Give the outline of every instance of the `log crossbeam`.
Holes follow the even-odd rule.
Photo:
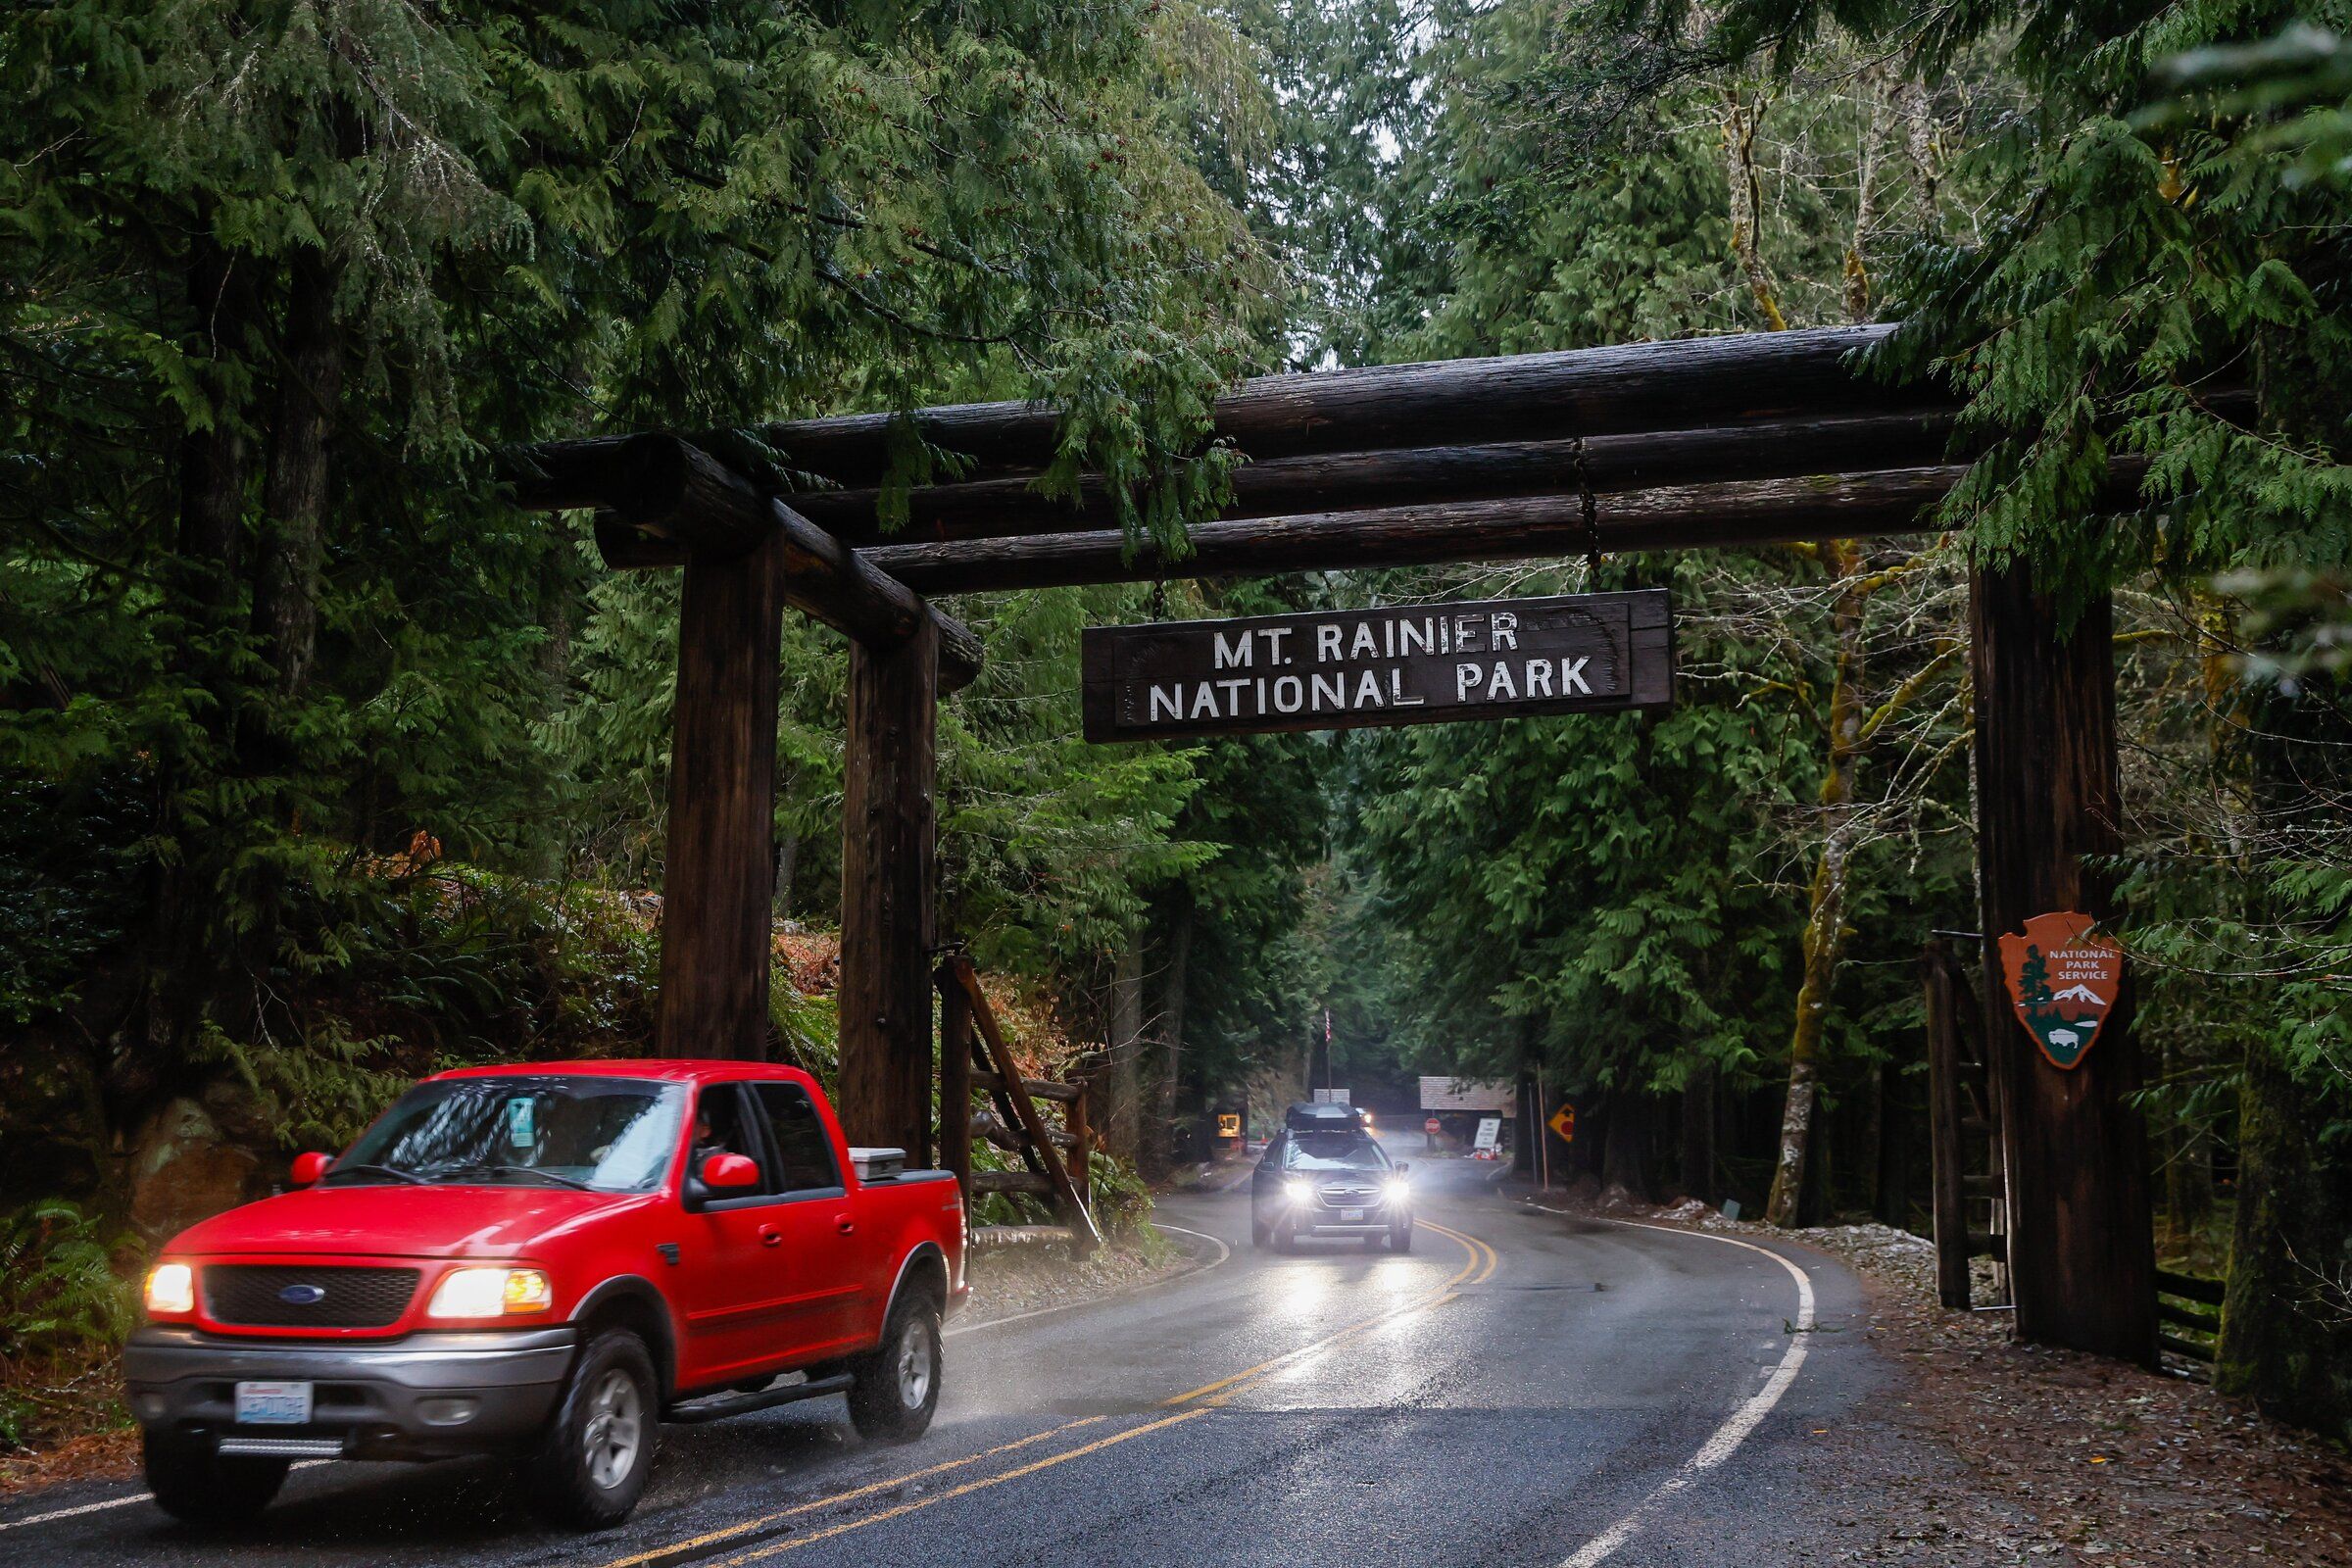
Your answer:
[[[685,564],[690,560],[725,561],[746,555],[773,537],[783,602],[870,648],[890,648],[907,643],[927,618],[938,631],[940,689],[951,693],[975,679],[984,656],[979,638],[784,503],[695,445],[675,435],[644,434],[597,444],[595,462],[569,473],[568,489],[522,483],[517,498],[525,505],[548,509],[585,505],[598,507],[597,539],[610,566],[628,568]]]
[[[1671,486],[1934,465],[1945,462],[1954,422],[1950,412],[1933,409],[1889,414],[1864,413],[1612,435],[1466,443],[1311,454],[1244,464],[1232,472],[1229,497],[1208,521],[1221,522],[1301,514],[1583,493],[1602,496]],[[1117,497],[1100,477],[1089,474],[1073,502],[1043,497],[1026,475],[930,486],[909,491],[907,525],[893,533],[880,523],[881,489],[870,486],[795,495],[792,504],[811,521],[860,548],[1118,528]]]
[[[1856,366],[1856,355],[1884,341],[1893,328],[1876,325],[1688,338],[1568,351],[1272,375],[1249,380],[1214,401],[1211,435],[1256,464],[1280,458],[1452,443],[1603,435],[1889,409],[1899,396]],[[1056,459],[1061,435],[1059,412],[1045,404],[1007,402],[922,409],[909,421],[925,442],[965,462],[973,479],[1039,470]],[[882,483],[904,445],[906,416],[858,414],[764,425],[756,435],[796,468],[851,488]],[[1914,392],[1908,402],[1949,406],[1941,394]]]
[[[879,546],[858,554],[917,592],[961,591],[1539,557],[1675,548],[1738,548],[1833,537],[1885,536],[1923,532],[1922,514],[1948,491],[1965,469],[1940,466],[1901,470],[1677,487],[1611,496],[1588,505],[1580,494],[1550,494],[1501,500],[1397,507],[1198,524],[1190,532],[1190,552],[1180,557],[1133,545],[1120,531],[1104,530]]]
[[[1868,326],[1702,337],[1570,351],[1275,375],[1248,380],[1214,401],[1210,438],[1263,469],[1280,460],[1341,455],[1351,472],[1361,453],[1502,442],[1542,442],[1891,414],[1899,410],[1948,415],[1954,401],[1936,389],[1890,389],[1857,367],[1855,356],[1883,342],[1892,328]],[[971,482],[1036,474],[1060,455],[1060,411],[1040,403],[1005,402],[930,408],[906,415],[837,416],[771,424],[747,433],[809,485],[853,492],[888,483],[909,426],[928,445],[954,458]],[[599,506],[634,476],[628,437],[604,437],[545,444],[529,450],[514,475],[516,501],[536,511]],[[722,448],[743,434],[712,431],[695,441]],[[1315,481],[1312,465],[1288,470],[1291,484]],[[1375,473],[1354,488],[1364,496],[1386,477]]]

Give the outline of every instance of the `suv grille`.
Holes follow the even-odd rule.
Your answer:
[[[417,1268],[223,1264],[204,1266],[201,1273],[209,1316],[219,1322],[253,1326],[365,1328],[389,1326],[399,1320],[416,1291],[419,1274]]]
[[[1383,1201],[1383,1189],[1379,1186],[1368,1182],[1342,1181],[1324,1184],[1319,1190],[1319,1196],[1325,1207],[1348,1208],[1376,1206]]]

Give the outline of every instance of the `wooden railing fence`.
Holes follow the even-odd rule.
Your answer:
[[[1970,1260],[1981,1255],[2004,1259],[2005,1199],[1996,1108],[1980,1037],[1982,1012],[1976,988],[1945,937],[1931,939],[1922,957],[1929,1061],[1934,1217],[1938,1296],[1944,1307],[1965,1310],[1974,1306]]]
[[[2159,1330],[2158,1340],[2162,1349],[2207,1366],[2214,1364],[2221,1326],[2221,1312],[2226,1287],[2222,1281],[2181,1274],[2160,1268],[2156,1272],[2157,1300],[2156,1311],[2159,1322],[2184,1330],[2185,1334]]]
[[[992,1194],[1017,1195],[1045,1202],[1069,1233],[1074,1251],[1083,1256],[1102,1245],[1091,1208],[1089,1158],[1093,1139],[1086,1085],[1023,1078],[968,956],[956,951],[946,957],[935,973],[941,999],[940,1102],[942,1161],[962,1186],[967,1205],[974,1197]],[[1018,1171],[974,1171],[971,1156],[976,1137],[1018,1156],[1025,1168]],[[1061,1106],[1062,1127],[1051,1126],[1040,1102]],[[972,1106],[975,1092],[987,1098],[983,1109]]]

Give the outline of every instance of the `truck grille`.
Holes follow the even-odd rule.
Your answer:
[[[291,1265],[206,1265],[201,1271],[208,1312],[215,1321],[248,1326],[368,1328],[388,1326],[399,1320],[416,1293],[420,1272],[416,1268]]]

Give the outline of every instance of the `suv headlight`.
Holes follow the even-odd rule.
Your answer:
[[[1284,1193],[1289,1200],[1296,1203],[1302,1203],[1311,1201],[1315,1195],[1315,1188],[1311,1180],[1303,1177],[1291,1177],[1284,1184]]]
[[[194,1312],[193,1266],[178,1262],[168,1262],[159,1265],[148,1274],[144,1287],[144,1306],[151,1315],[184,1315]]]
[[[496,1266],[458,1268],[447,1275],[436,1289],[425,1312],[432,1318],[474,1319],[546,1311],[552,1304],[552,1287],[543,1271],[533,1268]]]
[[[1386,1201],[1393,1204],[1408,1200],[1411,1193],[1409,1179],[1402,1176],[1389,1176],[1384,1183],[1384,1198]]]

